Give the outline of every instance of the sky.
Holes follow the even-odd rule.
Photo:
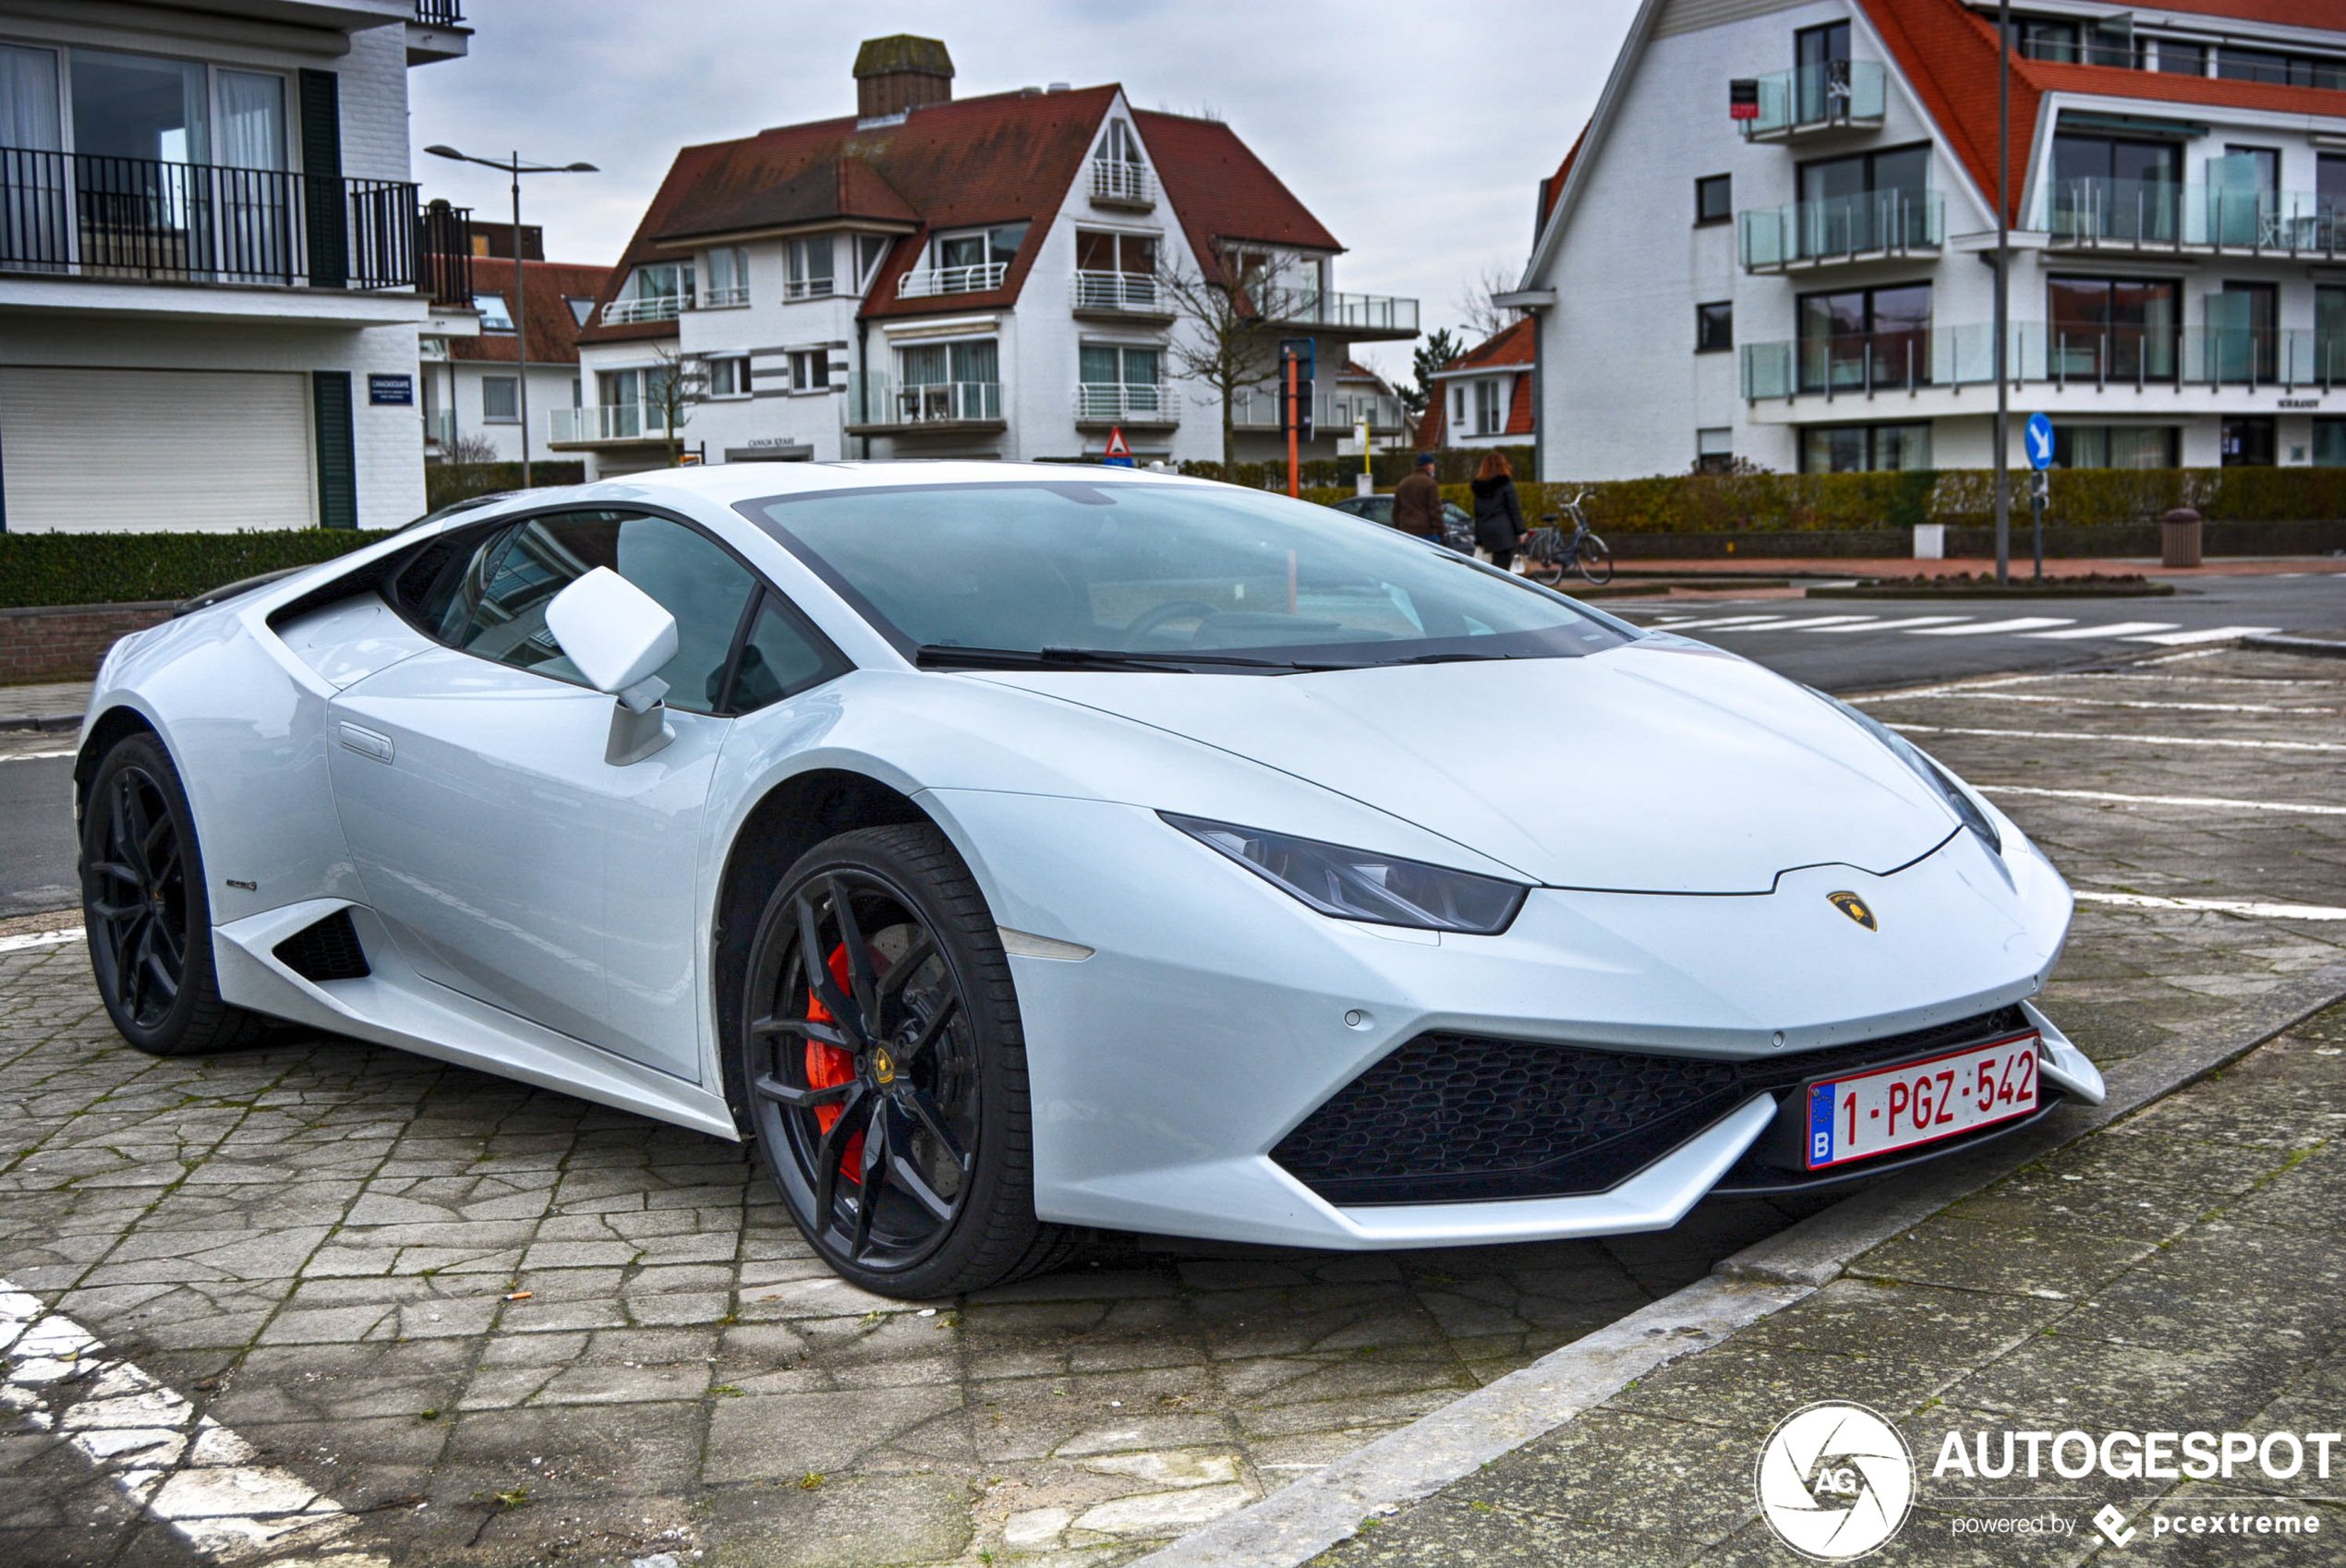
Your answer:
[[[1179,4],[982,0],[977,5],[877,0],[850,5],[723,0],[465,0],[470,55],[409,72],[414,171],[425,192],[502,219],[511,206],[505,175],[423,154],[435,142],[481,155],[597,163],[601,173],[526,177],[523,222],[544,225],[550,259],[614,261],[680,147],[853,112],[853,63],[861,40],[901,31],[943,39],[955,63],[957,97],[1046,85],[1121,83],[1135,107],[1210,114],[1227,122],[1348,248],[1334,269],[1338,290],[1418,297],[1425,328],[1458,324],[1470,279],[1494,263],[1518,272],[1528,259],[1537,182],[1552,173],[1593,107],[1635,10],[1635,0],[1444,0],[1433,6],[1382,0],[1183,0]],[[1408,379],[1409,345],[1389,344],[1362,354],[1388,376]]]

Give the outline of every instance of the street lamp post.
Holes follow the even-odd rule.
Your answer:
[[[502,161],[468,155],[441,143],[426,147],[426,153],[448,159],[476,163],[507,172],[511,179],[513,261],[515,269],[514,308],[517,361],[517,395],[522,443],[522,485],[525,489],[532,485],[527,378],[526,309],[525,260],[522,255],[520,179],[524,174],[567,172],[599,172],[595,164],[580,162],[560,166],[523,162],[516,151]]]

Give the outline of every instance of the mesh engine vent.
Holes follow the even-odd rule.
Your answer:
[[[347,910],[339,910],[283,941],[273,950],[274,956],[296,973],[314,983],[362,978],[372,972]]]
[[[1847,1045],[1755,1060],[1724,1061],[1606,1051],[1443,1031],[1421,1034],[1402,1044],[1328,1099],[1274,1149],[1273,1159],[1325,1200],[1347,1204],[1446,1201],[1567,1195],[1605,1190],[1668,1152],[1760,1090],[1783,1090],[1826,1073],[1899,1060],[2027,1026],[2015,1007],[1929,1029]]]

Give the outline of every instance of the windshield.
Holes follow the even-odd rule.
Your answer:
[[[908,655],[933,663],[954,663],[953,650],[986,650],[1016,656],[1115,655],[1082,660],[1102,668],[1180,668],[1191,654],[1199,669],[1340,667],[1453,658],[1573,657],[1620,645],[1636,630],[1522,580],[1329,508],[1227,486],[1040,480],[850,489],[748,502],[741,509],[827,580]]]

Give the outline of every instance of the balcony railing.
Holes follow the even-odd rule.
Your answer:
[[[2022,57],[2053,63],[2080,64],[2124,69],[2149,69],[2146,47],[2126,35],[2087,33],[2082,40],[2060,40],[2038,36],[2021,41],[2016,51]]]
[[[693,308],[698,309],[714,309],[744,307],[749,304],[749,289],[745,283],[720,288],[713,287],[701,292]]]
[[[900,299],[991,291],[1001,287],[1009,266],[1005,261],[956,267],[911,271],[901,275],[897,290]]]
[[[1944,241],[1944,200],[1940,191],[1889,190],[1745,211],[1738,214],[1738,235],[1742,266],[1755,271],[1866,258],[1940,250]]]
[[[676,320],[684,308],[693,307],[692,296],[661,295],[658,296],[623,298],[612,301],[603,308],[601,318],[603,325],[618,325]]]
[[[1393,432],[1403,428],[1406,415],[1397,398],[1383,394],[1320,392],[1313,395],[1313,420],[1316,433],[1348,436],[1364,413],[1373,432]],[[1272,388],[1238,389],[1232,396],[1232,423],[1242,428],[1281,428],[1280,394]]]
[[[550,445],[669,440],[673,433],[668,426],[668,409],[660,404],[634,403],[552,408],[548,415],[548,439]]]
[[[1112,311],[1163,315],[1168,313],[1171,307],[1154,274],[1078,270],[1074,275],[1073,308],[1080,310]]]
[[[1155,176],[1146,165],[1115,159],[1094,158],[1091,165],[1091,198],[1094,202],[1136,207],[1154,207],[1158,188]]]
[[[1076,390],[1076,418],[1079,423],[1126,423],[1139,425],[1170,425],[1179,422],[1180,405],[1178,390],[1165,384],[1080,383]]]
[[[417,204],[414,184],[0,147],[0,269],[141,281],[224,283],[357,289],[403,289],[417,286]]]
[[[460,26],[464,20],[461,0],[416,0],[415,8],[417,22],[432,26]]]
[[[786,280],[784,286],[784,297],[786,301],[799,301],[829,296],[834,294],[834,280],[828,277]]]
[[[998,381],[922,383],[898,383],[883,372],[855,372],[849,375],[842,416],[846,426],[879,428],[977,423],[1003,422],[1001,386]]]
[[[427,448],[437,447],[443,451],[453,446],[457,438],[455,413],[452,408],[422,412],[423,440]]]
[[[1260,290],[1253,302],[1264,320],[1282,324],[1401,335],[1414,334],[1418,330],[1418,301],[1413,298],[1329,292],[1304,286],[1277,285]]]
[[[2134,388],[2234,385],[2329,388],[2346,380],[2346,333],[2314,329],[2088,327],[2015,321],[2011,330],[2005,366],[2012,384]],[[1985,323],[1745,344],[1741,351],[1742,391],[1747,400],[1784,400],[1993,385],[1994,332]]]
[[[470,309],[473,304],[470,209],[454,208],[444,200],[434,200],[423,209],[417,219],[418,287],[435,304]]]
[[[2346,200],[2310,192],[2277,192],[2237,187],[2095,177],[2057,182],[2047,194],[2040,220],[2055,244],[2101,247],[2182,249],[2188,248],[2332,258],[2346,248]]]
[[[1777,138],[1844,126],[1880,124],[1885,113],[1885,70],[1879,62],[1844,61],[1787,70],[1759,78],[1759,115],[1741,123],[1746,139]]]

